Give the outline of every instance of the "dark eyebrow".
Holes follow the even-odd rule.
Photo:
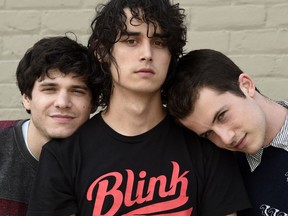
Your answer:
[[[59,84],[51,82],[43,82],[42,84],[41,82],[39,86],[42,87],[52,87],[59,86]],[[84,84],[75,84],[77,85],[73,85],[70,87],[75,89],[76,88],[85,90],[89,90],[89,89],[86,84],[82,85]]]
[[[38,85],[42,87],[51,86],[56,86],[57,84],[49,82],[42,82]]]
[[[124,36],[139,36],[140,34],[140,32],[132,32],[126,31],[121,33],[121,37]]]
[[[139,32],[134,32],[126,31],[121,33],[121,37],[124,36],[129,36],[127,37],[132,36],[138,36],[142,34]],[[154,33],[153,36],[155,38],[165,38],[168,37],[163,34],[159,33]]]
[[[72,88],[77,88],[85,90],[88,90],[89,92],[89,88],[85,85],[72,85]]]

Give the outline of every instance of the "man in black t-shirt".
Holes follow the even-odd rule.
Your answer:
[[[85,124],[72,136],[64,140],[55,140],[47,144],[42,151],[37,179],[29,208],[28,215],[139,215],[175,215],[212,216],[235,215],[233,212],[246,208],[249,204],[236,164],[230,152],[218,149],[208,142],[198,138],[194,133],[175,124],[172,118],[168,115],[165,107],[168,84],[178,59],[182,53],[186,40],[186,28],[183,23],[184,15],[182,9],[166,0],[112,0],[100,7],[91,25],[93,30],[88,46],[96,61],[101,65],[102,91],[99,100],[104,109]]]

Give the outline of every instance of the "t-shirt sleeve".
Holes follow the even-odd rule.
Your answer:
[[[51,141],[43,147],[41,154],[37,173],[33,190],[32,191],[27,214],[29,216],[54,216],[56,215],[61,216],[65,216],[70,215],[77,212],[77,207],[76,203],[75,198],[72,193],[72,184],[69,179],[62,164],[60,164],[58,159],[59,155],[55,154],[55,152],[52,153],[48,147],[52,144],[61,145],[56,141]]]
[[[202,148],[203,146],[205,150],[203,154],[204,156],[204,177],[205,181],[200,208],[200,215],[204,216],[219,215],[225,215],[245,209],[250,207],[250,202],[247,195],[245,187],[243,183],[239,168],[233,153],[229,151],[218,148],[214,144],[207,141],[203,139]]]

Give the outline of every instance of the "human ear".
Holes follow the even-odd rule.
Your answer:
[[[243,93],[247,96],[253,97],[254,95],[256,90],[255,89],[255,85],[253,80],[248,74],[242,73],[241,75],[240,73],[238,80],[240,89],[241,89]]]
[[[28,96],[24,93],[22,96],[22,100],[23,106],[24,106],[26,110],[30,110],[30,104],[31,98],[28,97],[30,96]]]

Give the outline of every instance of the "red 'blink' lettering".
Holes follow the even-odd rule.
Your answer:
[[[115,215],[123,204],[127,207],[132,207],[135,203],[140,204],[147,202],[152,201],[155,195],[163,198],[176,195],[178,185],[181,185],[180,195],[174,200],[164,201],[147,206],[141,208],[132,212],[140,214],[154,213],[175,208],[185,204],[189,200],[186,195],[188,186],[188,179],[185,177],[189,171],[186,171],[180,176],[180,168],[178,163],[172,161],[173,168],[169,188],[170,189],[166,190],[168,184],[166,176],[162,175],[148,179],[145,179],[147,175],[146,171],[141,171],[139,174],[139,180],[135,182],[135,175],[133,171],[129,169],[126,170],[127,175],[126,188],[124,194],[122,192],[119,188],[123,183],[123,177],[121,173],[115,172],[108,173],[96,179],[90,186],[87,192],[87,200],[92,202],[94,188],[98,185],[98,189],[94,195],[95,197],[93,215]],[[113,197],[113,203],[109,210],[103,209],[106,197]],[[109,179],[115,178],[115,182],[114,185],[109,184]],[[148,187],[147,191],[144,191],[144,185],[148,180]],[[135,191],[135,199],[132,198],[133,194],[133,188]],[[158,191],[155,190],[159,184]]]

